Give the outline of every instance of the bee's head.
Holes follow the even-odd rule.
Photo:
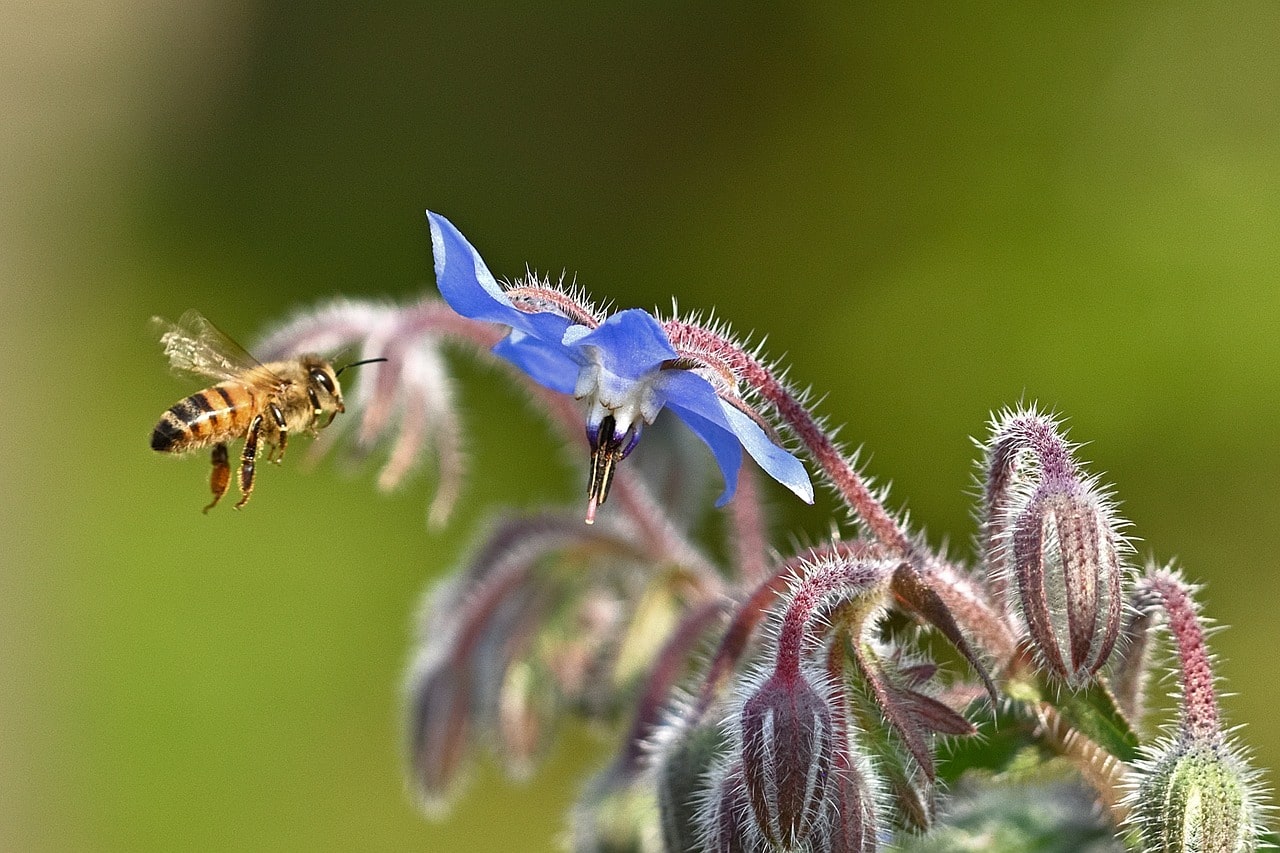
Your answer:
[[[386,361],[385,358],[368,359],[347,364],[335,370],[330,363],[315,357],[305,357],[302,362],[307,371],[308,394],[317,420],[325,413],[329,415],[328,420],[322,425],[327,426],[337,414],[345,411],[338,376],[348,368],[368,363]]]
[[[318,426],[327,426],[337,414],[345,411],[340,387],[337,377],[337,373],[328,362],[314,356],[304,356],[302,360],[302,365],[306,372],[306,382],[307,394]],[[327,414],[328,418],[321,423],[321,418]]]

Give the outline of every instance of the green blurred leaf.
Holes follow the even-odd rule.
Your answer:
[[[1051,689],[1044,690],[1045,700],[1059,711],[1066,722],[1122,761],[1131,762],[1138,757],[1139,740],[1128,720],[1119,709],[1111,692],[1100,680],[1081,691],[1073,692]]]
[[[899,842],[901,853],[1070,853],[1120,853],[1125,847],[1114,839],[1112,828],[1099,820],[1092,795],[1077,784],[1059,779],[1036,781],[999,782],[987,779],[967,781],[954,791],[935,830],[926,835],[901,838]]]

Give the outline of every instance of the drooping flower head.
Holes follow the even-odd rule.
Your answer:
[[[428,210],[437,285],[446,302],[463,317],[505,325],[512,331],[492,350],[545,387],[587,401],[586,433],[591,449],[587,520],[592,523],[597,507],[606,500],[617,464],[635,448],[645,424],[651,424],[663,408],[669,408],[710,448],[725,479],[725,489],[717,504],[721,506],[733,496],[743,449],[771,476],[808,502],[813,502],[813,487],[801,462],[774,442],[756,420],[719,395],[697,361],[674,349],[661,323],[649,312],[631,308],[602,317],[555,289],[543,286],[503,289],[466,238],[445,218]]]

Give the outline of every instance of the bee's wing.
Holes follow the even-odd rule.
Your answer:
[[[248,372],[269,376],[274,375],[256,359],[196,310],[192,309],[184,313],[176,324],[159,317],[152,318],[152,323],[163,330],[160,340],[173,369],[205,377],[223,380],[241,378]]]

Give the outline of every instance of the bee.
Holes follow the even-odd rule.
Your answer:
[[[238,466],[238,481],[241,497],[235,507],[242,508],[252,495],[261,448],[267,461],[282,461],[290,433],[304,432],[315,435],[345,409],[337,377],[349,366],[387,360],[382,357],[349,364],[335,371],[330,362],[313,354],[262,364],[196,310],[187,311],[175,324],[158,317],[152,321],[165,330],[160,339],[173,369],[218,380],[217,384],[181,400],[163,414],[151,434],[151,449],[164,453],[184,453],[212,446],[211,501],[204,509],[207,514],[229,490],[231,474],[227,443],[238,438],[245,439]]]

